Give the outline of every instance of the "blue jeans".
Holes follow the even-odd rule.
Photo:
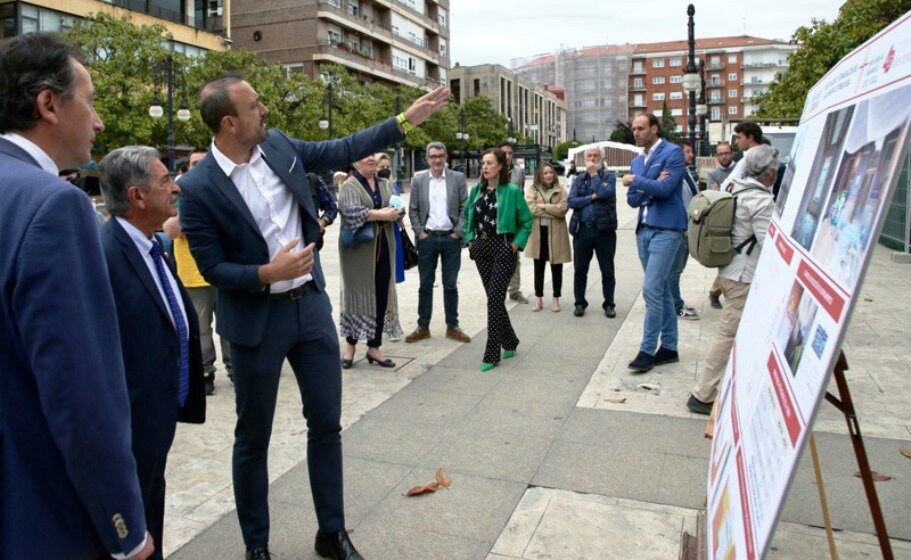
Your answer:
[[[640,260],[645,273],[643,281],[643,296],[646,306],[646,313],[640,350],[654,356],[659,345],[669,350],[676,350],[678,339],[677,318],[674,308],[669,279],[684,235],[679,231],[642,228],[637,235],[637,246]]]
[[[684,234],[674,262],[669,279],[671,294],[675,312],[678,313],[683,309],[685,303],[680,294],[680,277],[687,264],[689,252],[688,247],[688,240],[685,234]]]
[[[449,235],[436,235],[430,234],[426,239],[417,240],[418,260],[418,268],[420,280],[418,310],[418,327],[428,328],[431,320],[433,304],[433,287],[436,275],[437,262],[439,258],[442,265],[442,276],[444,299],[445,322],[448,327],[457,328],[459,324],[458,313],[458,299],[457,278],[460,270],[461,260],[461,240],[453,238]]]

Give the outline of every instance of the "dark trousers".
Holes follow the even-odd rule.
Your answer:
[[[155,550],[150,558],[157,560],[163,560],[162,540],[163,536],[163,524],[165,509],[165,495],[166,491],[165,472],[167,456],[167,451],[163,456],[153,457],[144,457],[136,456],[137,466],[137,473],[142,496],[147,530],[155,542]]]
[[[452,238],[451,235],[438,235],[430,234],[427,238],[418,241],[418,267],[420,278],[418,310],[418,326],[425,328],[429,327],[432,315],[433,305],[433,287],[436,276],[437,261],[441,261],[444,302],[445,320],[447,327],[457,328],[459,324],[458,313],[458,296],[457,280],[461,263],[461,240]]]
[[[341,415],[341,376],[338,341],[328,296],[323,291],[307,290],[299,300],[270,300],[267,325],[260,344],[254,347],[232,344],[237,420],[233,453],[233,482],[238,515],[245,545],[249,548],[269,545],[269,525],[267,455],[272,428],[281,368],[286,357],[290,363],[300,391],[308,430],[307,459],[311,489],[319,530],[325,532],[338,532],[345,528],[342,484]]]
[[[515,350],[519,343],[505,306],[505,300],[507,288],[516,266],[517,254],[511,250],[507,241],[500,236],[486,239],[475,239],[470,250],[474,259],[487,296],[488,334],[483,360],[486,363],[499,363],[501,356],[501,348],[507,350]]]
[[[533,259],[534,269],[534,281],[535,297],[543,297],[544,274],[547,262],[550,258],[549,253],[549,230],[548,226],[540,226],[540,250],[538,258]],[[557,298],[561,297],[563,264],[550,264],[552,278],[553,297]]]
[[[588,272],[593,255],[597,256],[602,279],[603,308],[615,305],[614,298],[615,286],[614,259],[616,248],[616,231],[610,231],[600,232],[593,228],[580,224],[579,229],[573,240],[574,262],[574,289],[575,305],[589,306],[585,297]]]
[[[200,338],[204,373],[207,378],[214,379],[216,369],[214,364],[216,359],[216,351],[213,338],[213,331],[212,327],[216,309],[216,299],[217,289],[213,286],[186,288],[195,309],[199,320]],[[223,364],[230,375],[232,369],[229,347],[227,339],[221,338],[220,342]]]
[[[376,329],[373,337],[367,341],[368,347],[379,348],[382,344],[385,316],[388,306],[390,280],[392,271],[389,260],[389,254],[385,234],[381,233],[377,243],[379,249],[374,271],[376,302]],[[347,336],[346,341],[353,346],[357,345],[358,340]]]

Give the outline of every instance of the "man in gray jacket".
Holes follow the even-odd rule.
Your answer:
[[[731,191],[737,198],[736,211],[731,233],[732,245],[737,246],[750,240],[743,250],[735,255],[729,264],[719,269],[718,280],[726,302],[712,343],[707,353],[694,388],[686,404],[690,411],[700,414],[710,414],[717,390],[724,373],[755,272],[769,224],[774,204],[771,190],[776,180],[779,164],[777,151],[770,146],[760,145],[749,150],[742,160],[743,178],[733,180]]]
[[[707,184],[709,189],[718,190],[735,168],[735,164],[733,161],[733,148],[729,142],[720,142],[716,147],[716,152],[715,156],[718,165],[709,171],[707,177]]]
[[[409,215],[415,237],[418,254],[418,267],[420,279],[417,328],[405,338],[406,344],[430,338],[429,326],[432,314],[433,300],[433,287],[436,275],[437,260],[441,261],[444,297],[445,320],[447,326],[446,337],[461,342],[470,342],[470,337],[459,328],[457,279],[461,262],[461,248],[463,233],[463,212],[467,197],[467,186],[464,174],[446,168],[447,149],[442,142],[430,142],[426,148],[426,156],[430,169],[416,174],[412,180],[409,204]]]

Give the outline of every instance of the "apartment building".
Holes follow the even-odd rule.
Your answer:
[[[321,65],[332,63],[341,65],[364,81],[406,85],[429,89],[448,83],[450,22],[449,0],[232,0],[232,38],[236,46],[255,51],[265,59],[282,64],[290,72],[304,72],[313,77],[319,76]]]
[[[675,119],[679,130],[686,130],[688,115],[688,97],[681,87],[688,56],[687,40],[568,49],[555,54],[514,60],[512,66],[521,75],[536,83],[554,83],[566,87],[570,126],[575,128],[580,140],[608,138],[616,120],[626,121],[643,112],[652,112],[660,116],[665,107]],[[754,97],[768,88],[776,73],[787,70],[787,55],[798,47],[791,43],[748,36],[696,39],[695,55],[704,62],[705,98],[708,110],[706,117],[708,124],[743,120],[757,110]]]
[[[39,31],[57,32],[71,28],[76,20],[93,13],[104,12],[119,16],[129,15],[137,25],[161,24],[172,34],[174,49],[192,56],[199,55],[208,50],[224,50],[230,43],[230,4],[223,7],[222,0],[31,0],[24,1],[0,0],[0,39],[18,34]]]
[[[553,88],[537,85],[503,66],[496,64],[489,64],[470,66],[461,66],[457,64],[450,72],[449,86],[452,92],[453,102],[461,104],[465,100],[479,95],[490,99],[495,109],[509,120],[514,137],[521,133],[526,137],[526,143],[544,146],[551,148],[566,139],[567,127],[566,117],[567,113],[563,89],[557,87]]]

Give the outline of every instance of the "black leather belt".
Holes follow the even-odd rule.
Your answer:
[[[299,299],[309,292],[317,292],[315,281],[310,281],[300,286],[284,292],[274,293],[269,293],[269,299],[276,300],[295,300]]]
[[[426,229],[424,230],[427,234],[437,236],[447,236],[452,234],[453,230],[452,229],[443,231],[444,230],[430,230]]]

